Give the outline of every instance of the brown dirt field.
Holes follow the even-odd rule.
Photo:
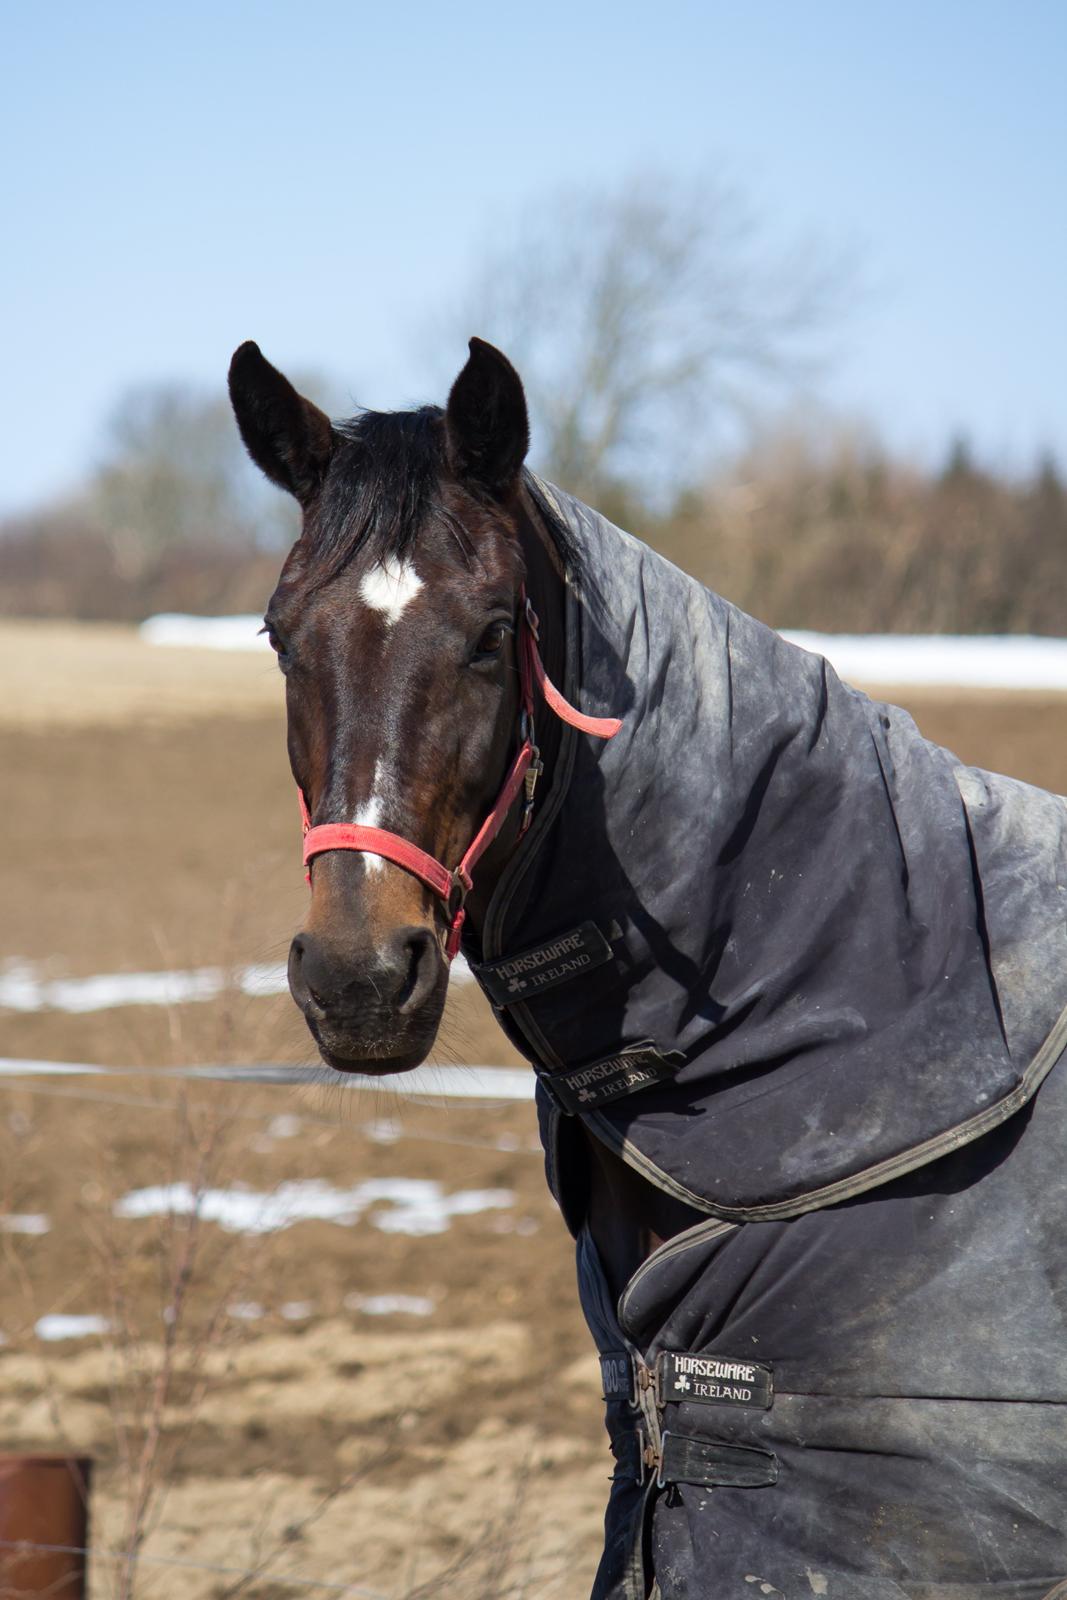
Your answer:
[[[150,647],[141,642],[136,629],[126,625],[4,619],[0,621],[0,725],[33,729],[44,727],[124,726],[133,721],[169,724],[177,718],[218,714],[241,716],[278,710],[284,702],[280,681],[270,654]]]
[[[0,1232],[0,1449],[89,1448],[97,1458],[94,1545],[120,1541],[129,1480],[121,1449],[123,1419],[146,1410],[144,1379],[158,1366],[174,1291],[166,1272],[184,1230],[113,1217],[113,1202],[135,1187],[193,1177],[202,1160],[214,1184],[270,1192],[286,1181],[318,1179],[340,1188],[384,1178],[431,1179],[444,1191],[499,1188],[513,1192],[511,1205],[454,1218],[446,1232],[421,1236],[383,1230],[390,1206],[372,1204],[356,1222],[302,1221],[282,1231],[248,1237],[205,1222],[179,1330],[159,1481],[167,1492],[144,1553],[198,1567],[142,1567],[137,1594],[197,1600],[238,1594],[271,1600],[302,1592],[284,1577],[315,1579],[394,1600],[435,1579],[425,1593],[482,1600],[494,1595],[581,1597],[594,1567],[610,1460],[602,1437],[596,1368],[575,1301],[570,1243],[544,1187],[531,1107],[425,1106],[376,1092],[185,1086],[150,1069],[192,1061],[312,1059],[302,1023],[288,1000],[229,996],[208,1004],[117,1009],[81,1015],[0,1011],[0,1053],[138,1067],[137,1077],[0,1082],[0,1215],[43,1213],[52,1225],[42,1236]],[[297,809],[285,758],[279,686],[268,660],[195,651],[151,651],[124,629],[0,624],[0,791],[5,847],[0,858],[0,962],[31,961],[56,976],[281,960],[303,905]],[[966,759],[1067,791],[1067,700],[1058,696],[921,693],[906,698],[924,731]],[[451,999],[439,1059],[513,1063],[516,1059],[469,985]],[[47,1344],[33,1330],[41,1315],[86,1312],[111,1317],[124,1332]],[[433,1315],[367,1315],[351,1297],[401,1294],[432,1300]],[[92,1571],[93,1599],[112,1593],[112,1568],[101,1558]],[[249,1582],[201,1567],[261,1568]],[[204,1351],[196,1343],[215,1312],[221,1315]],[[253,1321],[229,1313],[254,1301],[262,1313]]]

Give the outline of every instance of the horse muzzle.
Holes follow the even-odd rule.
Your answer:
[[[367,949],[339,946],[308,930],[292,939],[287,972],[290,989],[327,1064],[339,1071],[381,1074],[404,1071],[420,1064],[436,1038],[447,988],[448,968],[437,933],[431,928],[414,925],[393,930],[378,944]]]

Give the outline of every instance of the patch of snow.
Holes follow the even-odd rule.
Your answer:
[[[299,1321],[306,1320],[313,1316],[315,1307],[311,1302],[303,1301],[290,1301],[280,1305],[280,1314],[283,1319],[291,1321]]]
[[[521,1236],[530,1236],[539,1231],[539,1222],[534,1218],[530,1217],[516,1218],[504,1215],[495,1219],[491,1226],[492,1231],[499,1234],[515,1233]]]
[[[213,1001],[232,987],[249,998],[272,997],[289,993],[286,964],[250,964],[229,972],[219,967],[93,975],[85,978],[44,978],[30,962],[7,962],[0,972],[0,1007],[22,1013],[56,1010],[75,1015],[133,1005],[173,1005]],[[460,957],[452,966],[451,980],[461,984],[472,981],[470,969]]]
[[[279,1231],[304,1220],[321,1220],[344,1226],[355,1225],[372,1207],[389,1206],[389,1210],[374,1210],[368,1220],[381,1231],[421,1236],[446,1232],[452,1217],[511,1207],[515,1199],[512,1191],[501,1189],[458,1191],[448,1196],[434,1180],[393,1179],[370,1179],[349,1189],[339,1189],[320,1179],[295,1180],[283,1183],[269,1194],[240,1187],[203,1190],[199,1195],[185,1182],[147,1187],[130,1193],[115,1203],[114,1215],[130,1220],[164,1215],[198,1215],[232,1233],[261,1234]]]
[[[227,1306],[227,1314],[235,1320],[250,1321],[261,1320],[265,1314],[263,1306],[257,1302],[237,1302]]]
[[[122,1006],[145,1005],[173,1005],[217,1000],[231,985],[250,998],[287,993],[288,985],[285,965],[252,965],[228,973],[221,968],[104,974],[83,978],[49,979],[40,977],[29,963],[9,964],[0,975],[0,1007],[24,1013],[55,1010],[78,1015]]]
[[[209,617],[175,613],[162,613],[151,616],[141,623],[138,631],[142,640],[151,645],[171,647],[190,647],[232,651],[271,651],[266,635],[262,633],[263,621],[261,616],[250,614]]]
[[[391,1203],[394,1209],[373,1214],[370,1221],[382,1231],[420,1236],[445,1233],[452,1217],[472,1215],[489,1210],[506,1209],[514,1203],[514,1192],[503,1189],[467,1190],[448,1195],[443,1195],[439,1184],[431,1180],[384,1179],[371,1181],[362,1186],[366,1191],[375,1190],[372,1199]]]
[[[90,1314],[82,1315],[54,1313],[43,1316],[35,1323],[35,1332],[38,1339],[49,1342],[105,1334],[110,1330],[110,1323],[105,1317]]]
[[[1028,636],[836,635],[783,629],[783,638],[827,659],[843,679],[870,684],[961,687],[997,689],[1067,690],[1067,639]]]
[[[378,1118],[363,1124],[362,1131],[368,1140],[375,1143],[384,1144],[391,1144],[400,1140],[403,1135],[402,1125],[396,1119]]]
[[[5,1215],[0,1215],[0,1233],[40,1236],[47,1234],[51,1229],[51,1220],[44,1214],[28,1214],[10,1213]]]
[[[426,1297],[402,1294],[389,1294],[369,1295],[351,1294],[344,1298],[343,1305],[347,1309],[373,1316],[399,1314],[418,1316],[432,1316],[436,1302]]]
[[[1027,636],[849,635],[822,634],[803,630],[783,630],[783,637],[827,658],[843,677],[868,683],[1067,690],[1067,640]],[[205,617],[168,613],[149,617],[140,627],[140,636],[150,644],[230,650],[269,650],[259,616]],[[407,603],[408,590],[396,583],[383,598],[391,617],[396,606]]]
[[[266,1132],[269,1138],[277,1140],[282,1139],[287,1139],[299,1136],[303,1130],[303,1122],[300,1117],[289,1113],[285,1113],[273,1117],[267,1125]]]

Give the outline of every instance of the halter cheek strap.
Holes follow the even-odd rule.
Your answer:
[[[451,916],[444,954],[450,962],[458,954],[465,915],[465,899],[473,886],[471,874],[478,860],[498,834],[521,790],[526,790],[519,837],[523,836],[532,819],[534,796],[542,765],[534,736],[534,687],[538,688],[547,706],[565,723],[597,738],[610,739],[621,729],[620,719],[588,717],[571,706],[549,679],[538,649],[539,621],[523,589],[519,630],[521,705],[520,732],[522,741],[494,804],[458,865],[452,870],[403,837],[383,829],[353,824],[330,823],[312,826],[302,790],[298,790],[304,832],[303,855],[307,880],[310,884],[310,863],[317,855],[334,850],[354,850],[374,854],[391,861],[413,874],[444,902]]]

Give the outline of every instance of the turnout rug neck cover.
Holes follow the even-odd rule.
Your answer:
[[[565,522],[584,568],[568,588],[566,695],[585,712],[624,719],[609,744],[566,732],[542,811],[498,884],[472,964],[503,1025],[535,1066],[549,1180],[576,1235],[582,1305],[600,1352],[615,1470],[593,1600],[710,1600],[747,1594],[794,1600],[1067,1600],[1067,1160],[1067,1074],[1052,1070],[1063,1048],[1067,978],[1066,807],[1060,798],[969,768],[921,738],[909,716],[842,685],[826,662],[784,642],[584,507],[532,480],[529,490],[545,518]],[[654,1184],[707,1215],[647,1258],[614,1306],[593,1241],[583,1227],[585,1142],[567,1137],[578,1119]]]
[[[1067,810],[1061,798],[972,768],[922,738],[908,715],[845,686],[823,659],[787,643],[577,501],[530,478],[529,490],[545,520],[561,519],[581,553],[581,572],[569,582],[565,694],[586,713],[622,717],[622,730],[607,743],[567,732],[548,802],[497,888],[472,965],[509,1034],[535,1065],[552,1181],[567,1209],[566,1174],[555,1169],[559,1116],[574,1114],[657,1186],[719,1217],[778,1218],[848,1197],[974,1139],[1023,1105],[1060,1052],[1067,981]]]

